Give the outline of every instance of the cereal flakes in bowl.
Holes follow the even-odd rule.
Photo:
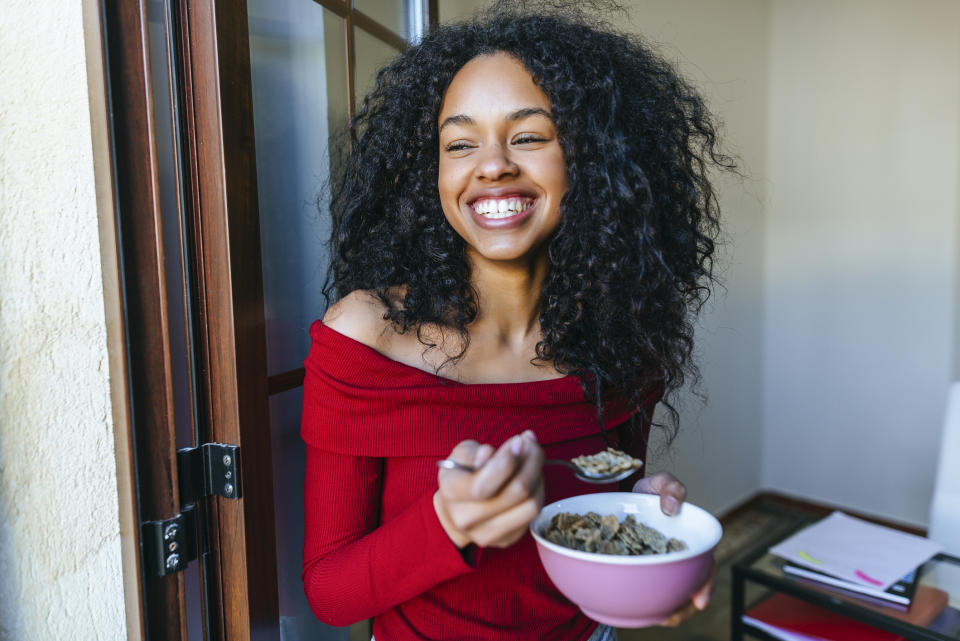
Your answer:
[[[683,503],[679,514],[670,517],[661,512],[659,495],[612,491],[571,497],[546,505],[530,526],[543,565],[549,577],[560,591],[592,619],[617,627],[634,628],[656,625],[685,603],[707,579],[712,565],[712,554],[722,535],[720,523],[705,510],[689,503]]]

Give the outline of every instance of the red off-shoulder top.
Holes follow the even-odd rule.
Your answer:
[[[548,458],[567,458],[599,451],[607,446],[600,432],[595,406],[584,398],[579,380],[575,376],[526,383],[462,384],[399,362],[316,321],[310,328],[312,344],[305,366],[302,436],[307,446],[305,489],[305,538],[302,575],[306,596],[316,617],[337,627],[373,617],[376,640],[586,640],[596,625],[555,589],[541,565],[530,533],[508,549],[488,548],[466,556],[448,539],[434,511],[432,497],[437,488],[437,460],[446,457],[461,440],[470,439],[496,446],[525,429],[533,429]],[[564,468],[544,468],[546,503],[577,494],[618,489],[580,483]],[[619,426],[629,425],[630,408],[615,399],[605,404],[604,416],[609,439],[615,444]],[[648,397],[649,416],[660,392]]]

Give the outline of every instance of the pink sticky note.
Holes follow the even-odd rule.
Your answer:
[[[859,569],[855,571],[855,575],[859,578],[870,583],[874,585],[880,586],[884,583],[867,575]]]

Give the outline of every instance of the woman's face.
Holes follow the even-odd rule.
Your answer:
[[[497,53],[474,58],[455,75],[444,96],[439,115],[439,194],[446,219],[468,245],[468,252],[473,260],[513,261],[533,258],[559,225],[560,204],[567,188],[565,161],[552,117],[551,104],[522,63],[507,54]]]

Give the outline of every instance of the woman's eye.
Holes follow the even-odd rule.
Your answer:
[[[455,142],[447,145],[444,149],[445,151],[450,152],[460,151],[471,148],[470,144],[463,142]]]
[[[521,135],[514,139],[513,144],[523,144],[540,143],[547,142],[547,139],[539,136],[528,134],[524,134],[526,135]]]

